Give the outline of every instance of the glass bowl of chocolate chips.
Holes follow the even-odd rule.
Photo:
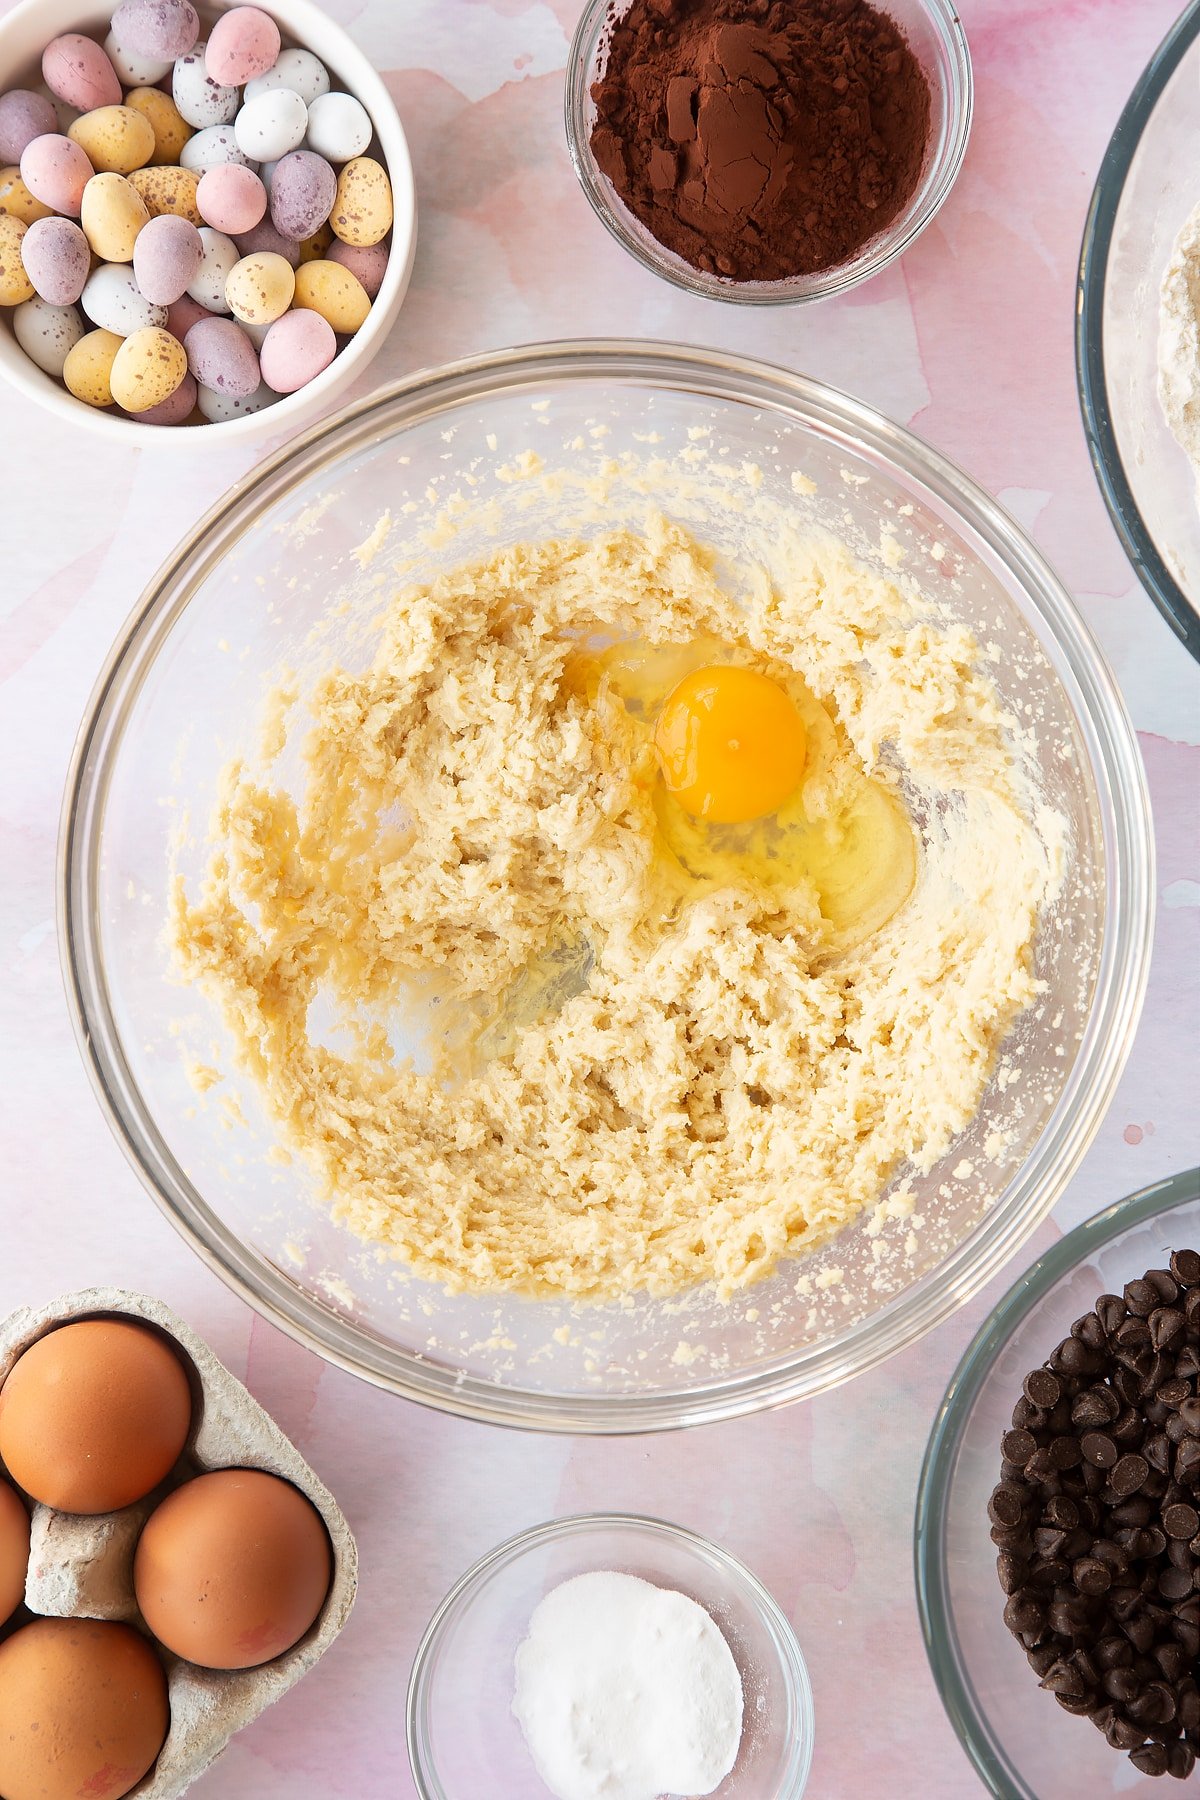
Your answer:
[[[592,0],[578,23],[567,66],[565,127],[573,163],[589,203],[610,232],[643,266],[693,294],[746,304],[794,304],[843,292],[895,261],[928,225],[948,195],[965,155],[974,99],[968,43],[951,0]]]
[[[1161,1794],[1200,1772],[1200,1168],[1140,1191],[1074,1229],[1032,1266],[989,1316],[952,1378],[927,1449],[916,1513],[916,1580],[926,1647],[948,1714],[987,1791],[1006,1800],[1087,1800]]]

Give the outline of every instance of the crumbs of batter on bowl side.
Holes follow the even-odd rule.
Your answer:
[[[367,671],[329,670],[308,694],[302,792],[239,760],[225,770],[202,884],[174,880],[170,930],[177,969],[213,997],[285,1143],[313,1168],[339,1221],[448,1290],[584,1297],[673,1294],[705,1282],[726,1296],[832,1236],[878,1199],[898,1169],[933,1167],[978,1109],[1001,1038],[1038,990],[1030,954],[1038,913],[1056,885],[1055,848],[1018,785],[1002,708],[965,627],[929,623],[902,590],[827,537],[798,541],[786,583],[752,581],[735,599],[705,545],[648,506],[644,526],[520,543],[393,595]],[[669,646],[716,638],[747,664],[796,674],[830,721],[825,773],[804,789],[811,816],[836,807],[847,782],[871,780],[909,809],[922,845],[910,894],[883,924],[865,933],[832,929],[811,883],[707,882],[683,892],[656,848],[652,735],[605,681],[594,692],[570,677],[581,631]],[[388,1034],[397,1015],[418,1008],[467,1023],[442,1036],[429,1073],[396,1055]],[[310,1032],[310,1008],[337,1026]]]

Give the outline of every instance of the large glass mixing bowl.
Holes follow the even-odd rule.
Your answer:
[[[1018,527],[953,465],[870,409],[802,377],[714,352],[587,341],[507,351],[416,376],[339,414],[258,467],[209,514],[154,579],[102,673],[78,742],[65,804],[60,887],[62,954],[79,1043],[110,1122],[145,1185],[200,1255],[263,1315],[332,1361],[405,1396],[476,1418],[546,1429],[612,1433],[725,1418],[821,1391],[875,1364],[935,1326],[990,1278],[1053,1206],[1094,1134],[1127,1056],[1143,996],[1152,928],[1153,846],[1145,781],[1132,729],[1110,671],[1066,592]],[[231,1062],[217,1019],[197,993],[171,982],[163,934],[170,853],[186,813],[196,826],[180,854],[184,877],[197,879],[220,767],[252,742],[264,692],[282,668],[336,656],[362,667],[391,560],[404,550],[418,579],[495,540],[419,526],[430,510],[476,517],[507,540],[563,530],[562,489],[512,477],[529,450],[578,472],[625,456],[685,459],[704,441],[724,467],[757,469],[758,488],[842,539],[884,575],[896,567],[978,634],[1003,699],[1021,722],[1037,721],[1037,751],[1023,732],[1013,755],[1033,757],[1040,794],[1068,823],[1062,895],[1042,919],[1033,952],[1044,995],[1016,1024],[976,1118],[932,1174],[912,1179],[920,1230],[901,1217],[874,1236],[865,1217],[825,1248],[723,1304],[710,1292],[610,1306],[446,1295],[385,1262],[332,1221],[301,1167],[280,1160],[273,1130],[249,1087],[234,1080],[198,1095],[187,1062]],[[732,558],[771,564],[772,543],[745,540],[746,514],[698,502],[688,523]]]

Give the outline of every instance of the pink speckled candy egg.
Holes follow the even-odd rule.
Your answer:
[[[284,395],[294,392],[314,379],[333,361],[337,347],[334,330],[319,313],[305,309],[290,311],[271,325],[262,345],[261,356],[262,379],[276,392]]]
[[[249,231],[235,234],[235,242],[242,258],[259,253],[270,253],[282,256],[295,269],[300,265],[300,243],[285,237],[278,231],[269,217],[265,217]]]
[[[179,386],[170,396],[156,405],[135,415],[138,423],[167,426],[183,425],[197,406],[198,386],[193,376],[188,372]]]
[[[152,303],[170,306],[181,299],[199,271],[203,256],[203,241],[197,228],[187,220],[174,215],[164,214],[153,218],[140,231],[134,244],[133,261],[134,276],[141,293]]]
[[[212,165],[202,174],[197,190],[196,203],[206,224],[231,235],[249,232],[263,220],[267,206],[267,191],[259,177],[247,167],[234,163]]]
[[[218,19],[207,41],[206,64],[209,72],[218,83],[240,86],[264,74],[274,66],[281,49],[280,32],[274,20],[255,6],[234,7]]]
[[[29,228],[21,245],[22,261],[37,294],[54,306],[61,307],[71,306],[80,298],[91,268],[91,251],[83,230],[69,218],[51,217],[35,221]]]
[[[20,162],[21,177],[32,196],[58,213],[78,218],[81,212],[84,188],[95,172],[87,155],[74,141],[61,134],[46,134],[31,141],[23,153]]]
[[[16,165],[27,146],[35,137],[58,133],[58,122],[54,107],[46,96],[29,90],[14,89],[0,95],[0,164]]]
[[[282,236],[298,241],[309,237],[328,219],[336,197],[337,179],[331,166],[324,158],[312,152],[297,150],[284,156],[277,164],[270,182],[270,203],[272,221]]]
[[[79,34],[63,34],[47,45],[42,58],[42,73],[47,86],[55,97],[83,112],[121,103],[123,96],[119,77],[99,44]]]
[[[214,316],[211,311],[185,293],[176,302],[168,304],[167,329],[178,339],[183,342],[194,324]]]
[[[239,398],[245,398],[255,391],[260,381],[259,359],[249,338],[232,319],[211,317],[197,323],[189,330],[185,343],[190,374],[204,387]]]
[[[349,270],[359,281],[370,299],[374,300],[378,295],[386,270],[390,252],[390,239],[371,246],[361,246],[346,244],[335,238],[325,253],[327,258]]]
[[[199,37],[199,17],[190,0],[121,0],[112,17],[112,33],[123,49],[141,56],[170,62],[189,53]]]

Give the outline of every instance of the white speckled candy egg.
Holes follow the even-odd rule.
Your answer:
[[[20,174],[30,193],[57,213],[79,217],[84,187],[94,173],[91,163],[82,149],[65,135],[49,134],[33,139],[23,152],[20,162]]]
[[[116,72],[100,45],[90,38],[69,32],[54,39],[42,54],[42,76],[54,97],[83,112],[120,103],[122,98],[121,84]]]
[[[90,405],[101,408],[111,405],[113,400],[110,378],[112,364],[123,340],[121,336],[99,328],[83,335],[68,353],[63,365],[63,379],[69,391],[78,399]]]
[[[336,197],[329,221],[334,234],[344,242],[362,247],[378,243],[391,228],[393,217],[392,193],[387,173],[376,160],[360,156],[344,166],[338,177]]]
[[[211,422],[219,423],[256,413],[277,402],[280,397],[262,382],[249,396],[234,396],[199,385],[197,392],[197,404],[204,417]]]
[[[153,87],[171,72],[174,58],[148,58],[128,49],[120,44],[115,33],[110,31],[104,42],[104,51],[115,70],[123,86],[127,88]]]
[[[314,311],[293,309],[270,326],[262,347],[261,362],[263,380],[277,393],[288,394],[304,386],[322,372],[334,358],[337,347],[335,334],[329,323]]]
[[[84,334],[84,325],[75,307],[54,305],[36,294],[13,310],[13,326],[16,339],[25,354],[42,370],[53,377],[61,379],[67,355]]]
[[[184,145],[180,155],[180,166],[200,173],[209,168],[229,164],[247,167],[254,167],[239,148],[232,123],[201,129]]]
[[[265,74],[274,66],[281,48],[280,31],[274,20],[260,9],[252,6],[238,6],[221,15],[213,26],[206,49],[206,61],[210,74],[220,82],[239,86]]]
[[[237,115],[240,100],[239,89],[215,82],[208,74],[205,61],[205,46],[199,43],[192,52],[176,60],[172,77],[172,96],[177,109],[187,123],[198,129],[228,123]]]
[[[138,289],[131,267],[121,264],[101,264],[91,274],[83,289],[81,305],[88,319],[99,328],[123,338],[147,326],[167,326],[166,306],[152,304]]]
[[[330,78],[323,64],[311,51],[295,48],[288,48],[281,51],[274,65],[268,72],[249,81],[245,86],[244,101],[249,102],[274,89],[285,88],[297,93],[308,106],[319,96],[330,91]]]
[[[22,243],[21,252],[26,271],[38,296],[55,308],[71,307],[79,299],[91,269],[91,251],[83,230],[73,220],[52,216],[34,222],[29,228]]]
[[[354,97],[345,93],[331,92],[316,99],[310,107],[307,130],[307,147],[334,163],[346,163],[369,149],[373,134],[373,125],[365,107]]]
[[[151,303],[169,307],[181,299],[199,271],[203,260],[204,249],[199,230],[187,220],[169,215],[163,215],[149,221],[139,235],[134,248],[133,263],[134,273],[139,289]]]
[[[254,393],[260,383],[259,359],[254,347],[239,326],[230,319],[213,318],[198,322],[188,333],[185,345],[189,370],[201,387],[243,399]]]
[[[261,162],[280,159],[302,143],[307,127],[307,106],[297,93],[287,89],[274,89],[242,106],[235,119],[235,132],[239,147],[247,158]]]
[[[188,362],[183,346],[164,328],[149,327],[130,334],[123,342],[114,359],[110,373],[110,385],[114,400],[126,411],[136,415],[169,399],[188,375]]]
[[[273,224],[282,235],[300,243],[319,229],[328,218],[336,198],[337,178],[330,164],[312,151],[301,150],[290,153],[278,163],[269,186],[270,210]]]
[[[262,221],[267,209],[267,192],[259,177],[247,167],[237,164],[221,164],[206,170],[201,177],[197,193],[197,204],[206,223],[230,235],[237,235],[251,230]]]
[[[85,187],[81,210],[81,227],[92,252],[104,262],[112,264],[132,262],[137,236],[150,219],[149,210],[139,193],[123,175],[104,172],[93,177]]]
[[[230,237],[207,226],[202,226],[199,233],[203,247],[202,262],[194,278],[187,286],[187,294],[210,312],[224,314],[230,310],[226,295],[226,286],[230,273],[240,259],[237,248]]]
[[[237,319],[245,323],[270,324],[282,316],[291,304],[296,288],[297,277],[291,265],[283,256],[268,251],[240,259],[231,272],[226,285],[226,297],[229,308]]]
[[[199,19],[191,0],[121,0],[112,17],[112,31],[120,43],[136,54],[163,59],[169,63],[193,50],[199,34]]]

